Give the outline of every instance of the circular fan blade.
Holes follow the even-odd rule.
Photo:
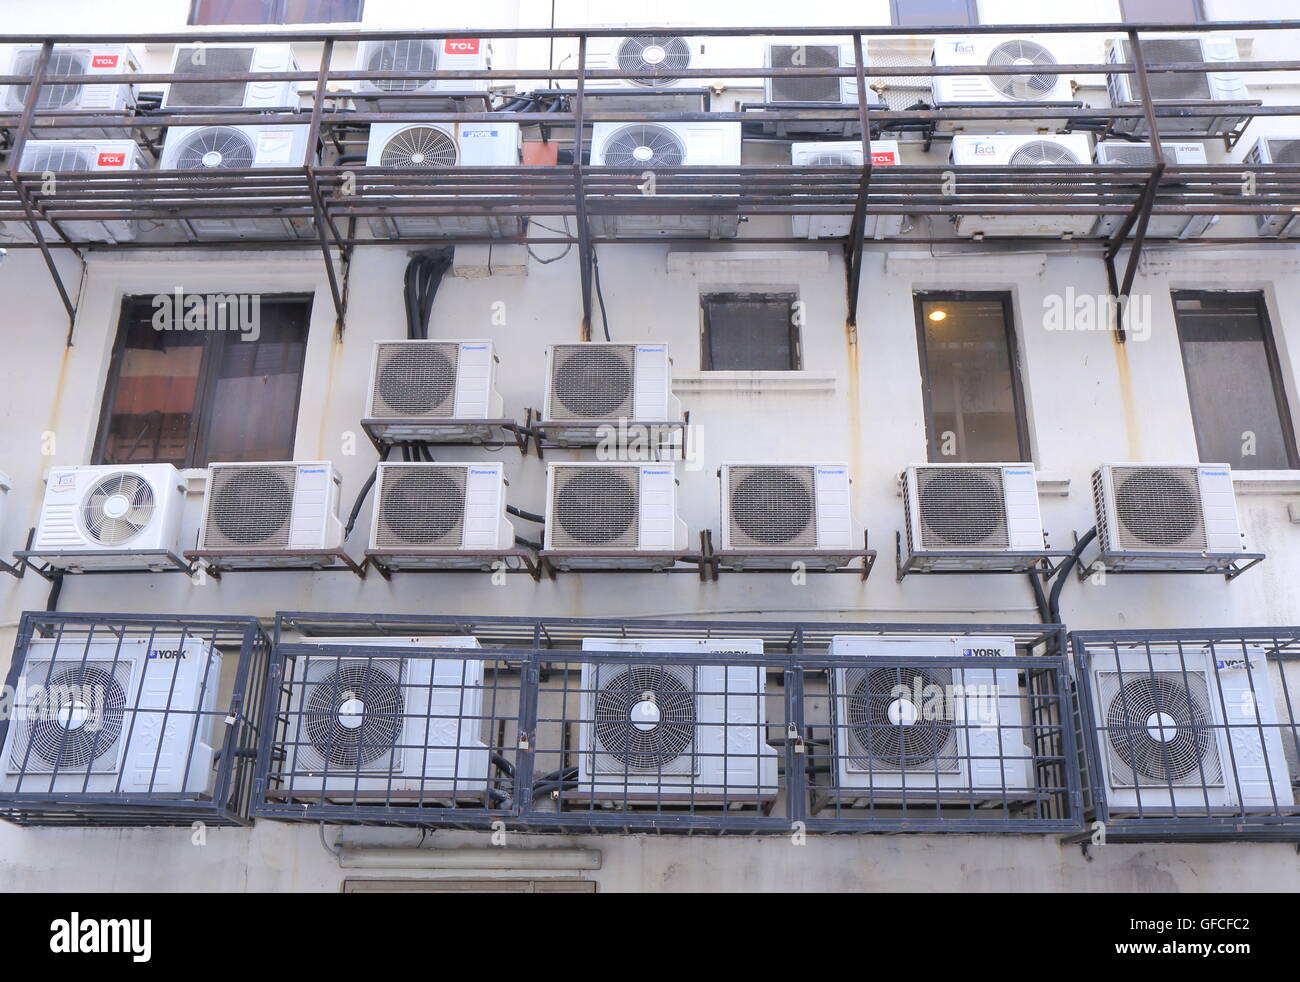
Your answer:
[[[128,541],[149,525],[156,508],[155,495],[147,480],[137,474],[127,473],[115,473],[102,478],[86,493],[81,506],[81,515],[84,529],[89,537],[105,545],[120,544]]]
[[[675,674],[661,666],[635,666],[622,672],[600,689],[596,696],[594,713],[595,735],[601,750],[634,771],[659,770],[687,751],[692,744],[696,719],[694,695],[686,683]]]
[[[306,738],[331,768],[356,769],[374,762],[396,747],[403,725],[404,702],[400,684],[390,672],[369,664],[345,664],[321,681],[311,685],[303,711],[303,724]]]
[[[41,693],[29,707],[27,730],[31,755],[51,767],[70,772],[88,770],[95,761],[115,753],[125,714],[126,694],[118,680],[109,672],[94,665],[85,665],[54,672],[48,680],[41,677]]]
[[[652,168],[680,166],[685,162],[686,156],[685,144],[667,127],[654,124],[634,124],[619,128],[606,142],[604,152],[604,163],[609,166],[646,167]]]
[[[1053,92],[1056,86],[1058,75],[1043,73],[1029,73],[1021,75],[997,75],[989,76],[992,85],[1008,98],[1018,101],[1036,101]],[[1016,66],[1055,65],[1056,60],[1050,51],[1035,42],[1024,39],[1014,39],[995,46],[987,62],[991,66]]]
[[[178,169],[232,169],[253,167],[255,153],[252,141],[246,133],[233,127],[216,126],[203,128],[187,137],[179,149],[174,159],[174,166]]]
[[[625,38],[619,46],[616,56],[620,70],[639,73],[628,80],[636,84],[646,86],[663,86],[676,82],[682,72],[690,66],[690,50],[688,42],[684,38],[672,36],[641,35]]]
[[[847,723],[854,742],[864,755],[877,764],[900,770],[924,766],[932,768],[953,736],[954,722],[948,713],[946,700],[944,714],[937,719],[924,711],[933,704],[923,697],[921,706],[911,693],[946,692],[945,684],[935,675],[920,669],[906,668],[881,668],[863,672],[861,677],[852,687],[847,700]]]
[[[443,167],[454,166],[458,159],[457,147],[453,139],[442,130],[429,126],[415,126],[400,131],[387,142],[381,151],[380,162],[382,166],[421,168]]]
[[[1109,742],[1121,759],[1136,773],[1158,783],[1177,782],[1197,772],[1202,768],[1213,739],[1208,708],[1180,681],[1160,676],[1143,676],[1126,682],[1107,709],[1107,734]]]

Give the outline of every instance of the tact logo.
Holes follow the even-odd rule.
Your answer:
[[[118,65],[119,55],[94,55],[91,64],[93,68],[112,68]]]
[[[100,152],[97,157],[97,165],[103,167],[119,167],[124,165],[126,161],[126,154],[122,152]]]
[[[976,156],[987,155],[994,155],[996,152],[996,148],[993,144],[985,143],[976,143],[973,151]]]
[[[444,43],[444,51],[448,54],[457,54],[466,55],[479,53],[481,41],[480,39],[446,39]]]

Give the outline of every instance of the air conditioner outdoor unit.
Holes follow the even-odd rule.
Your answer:
[[[544,397],[542,415],[548,441],[569,445],[596,445],[607,436],[602,427],[653,426],[681,425],[682,413],[680,402],[672,392],[671,361],[666,344],[585,343],[549,345],[546,350],[547,389]]]
[[[500,463],[420,463],[379,463],[369,549],[367,554],[378,558],[386,568],[491,568],[491,558],[485,560],[482,554],[497,554],[515,548],[515,529],[506,516],[504,465]],[[429,551],[449,551],[459,551],[465,555],[429,555]]]
[[[367,153],[367,167],[400,168],[406,170],[434,170],[459,167],[518,167],[520,160],[520,131],[518,123],[376,123],[371,125]],[[471,216],[432,215],[411,217],[376,216],[368,220],[373,235],[382,238],[416,237],[423,238],[444,235],[509,236],[521,234],[522,222],[518,216],[475,215]],[[383,187],[371,178],[366,189],[369,195],[383,194]],[[393,201],[400,203],[405,199],[398,195]]]
[[[635,72],[634,77],[622,79],[588,78],[584,86],[584,97],[603,110],[636,110],[655,111],[700,109],[701,96],[685,94],[679,90],[706,87],[708,81],[689,77],[690,70],[700,66],[708,43],[705,39],[663,34],[638,34],[620,37],[600,36],[588,38],[586,57],[586,69]]]
[[[872,38],[866,48],[869,69],[880,67],[928,69],[933,63],[934,38],[894,36]],[[928,108],[933,100],[932,77],[927,75],[905,76],[869,77],[868,84],[881,100],[882,108],[894,111],[905,111],[923,106]],[[913,131],[912,137],[919,138],[920,134]],[[908,133],[899,137],[906,138]]]
[[[837,567],[846,564],[862,546],[861,534],[851,517],[850,482],[847,463],[733,463],[720,466],[722,552],[738,554],[727,559],[728,566],[762,568],[787,567],[797,558],[813,566]]]
[[[170,127],[166,131],[160,168],[167,171],[206,173],[231,169],[302,168],[306,159],[307,127],[300,125]],[[186,217],[178,222],[185,234],[194,239],[279,238],[305,238],[314,235],[312,220],[304,217],[228,218],[214,217]],[[220,203],[232,206],[245,205],[262,211],[266,199],[227,198],[223,192],[215,191]]]
[[[915,799],[917,792],[952,793],[958,806],[969,806],[973,797],[1000,801],[1034,789],[1032,759],[1016,668],[978,667],[984,657],[1013,657],[1016,653],[1013,638],[990,636],[904,637],[839,635],[831,638],[830,655],[853,657],[857,663],[833,669],[830,713],[839,797],[864,798],[867,804]],[[928,658],[967,658],[970,668],[942,668],[926,665]],[[902,667],[871,664],[879,656],[914,657],[916,664]]]
[[[858,84],[854,74],[836,77],[779,76],[764,78],[764,103],[815,108],[821,105],[858,109]],[[816,38],[801,38],[767,44],[765,56],[765,68],[854,68],[854,53],[852,44]],[[795,135],[830,135],[848,137],[860,135],[861,129],[857,119],[839,121],[781,121],[763,124],[763,132],[780,136]],[[866,95],[869,107],[883,108],[878,95],[869,89]]]
[[[299,82],[286,79],[269,81],[201,81],[168,83],[163,98],[163,109],[217,109],[284,110],[296,108],[299,102]],[[300,71],[288,43],[213,43],[215,44],[179,45],[174,49],[171,67],[172,74],[218,76],[248,73],[294,73]]]
[[[4,750],[3,791],[35,795],[55,793],[64,801],[82,794],[125,793],[135,795],[195,794],[209,790],[216,750],[211,746],[225,734],[216,712],[222,657],[198,637],[96,638],[76,644],[66,639],[31,639],[22,666]]]
[[[41,85],[34,108],[38,111],[93,111],[105,114],[128,113],[135,107],[137,87],[133,84],[113,82],[115,76],[142,73],[140,60],[129,46],[117,44],[55,44],[44,74],[48,77],[63,75],[92,75],[104,77],[104,83],[58,83]],[[130,128],[61,126],[52,129],[41,126],[33,131],[34,136],[51,139],[84,137],[129,138],[135,133]],[[25,45],[12,48],[5,62],[6,74],[18,76],[33,76],[40,56],[41,45]],[[30,86],[18,84],[1,87],[5,111],[18,114],[23,110]]]
[[[1201,73],[1152,72],[1148,74],[1149,90],[1157,111],[1163,106],[1210,107],[1219,102],[1246,101],[1249,97],[1244,74],[1233,70],[1239,59],[1236,38],[1221,36],[1163,36],[1142,39],[1141,48],[1145,65],[1198,62],[1222,65],[1224,69]],[[1214,136],[1238,130],[1248,119],[1235,110],[1225,108],[1223,115],[1191,117],[1158,116],[1157,126],[1162,137],[1191,135]],[[1112,108],[1134,108],[1142,106],[1133,73],[1108,74],[1108,90]],[[1131,64],[1129,40],[1108,38],[1106,56],[1107,64]],[[1115,131],[1147,136],[1148,130],[1145,114],[1113,120]]]
[[[213,463],[209,467],[202,525],[199,538],[200,551],[263,550],[268,553],[259,556],[222,558],[223,564],[257,566],[293,565],[296,557],[285,555],[279,563],[274,553],[329,553],[342,547],[343,527],[338,516],[341,477],[329,461],[297,462]]]
[[[185,499],[185,484],[178,470],[170,464],[59,466],[49,470],[45,494],[31,551],[58,569],[162,569],[176,564],[168,557],[180,553],[181,518]]]
[[[652,169],[701,166],[733,167],[741,164],[741,124],[736,122],[626,123],[593,123],[590,162],[593,167],[633,168],[639,174]],[[673,235],[693,235],[715,238],[736,236],[739,224],[739,215],[719,213],[685,214],[593,214],[592,221],[597,234],[614,236]],[[722,195],[675,196],[664,186],[653,198],[671,200],[675,197],[705,206],[718,207]],[[638,192],[632,196],[643,202],[649,197]]]
[[[383,801],[389,797],[431,799],[426,802],[486,792],[489,770],[489,751],[482,738],[484,661],[457,657],[402,657],[402,649],[480,649],[476,637],[351,637],[303,639],[322,653],[295,657],[288,682],[290,689],[283,765],[272,763],[272,775],[283,766],[280,783],[271,790],[284,795],[326,795],[339,801]],[[346,645],[388,649],[392,656],[350,655],[329,650]]]
[[[671,464],[630,464],[615,462],[549,463],[544,547],[552,565],[562,569],[638,568],[662,569],[673,566],[676,554],[685,549],[687,536],[686,524],[678,517],[675,467]]]
[[[1218,219],[1216,215],[1183,215],[1153,216],[1149,220],[1146,234],[1157,237],[1188,238],[1202,236]],[[1150,143],[1134,143],[1123,141],[1103,141],[1095,145],[1095,160],[1097,164],[1114,165],[1134,165],[1149,166],[1155,159]],[[1204,144],[1197,142],[1179,142],[1161,141],[1166,164],[1206,165],[1207,159]],[[1099,218],[1095,230],[1096,235],[1108,237],[1114,234],[1125,219],[1125,215],[1107,215]]]
[[[959,464],[943,463],[908,466],[902,475],[906,531],[904,544],[906,553],[987,553],[989,566],[997,566],[1006,552],[1042,552],[1045,547],[1035,471],[1030,463]],[[964,557],[959,566],[981,569],[980,557]]]
[[[1103,465],[1093,474],[1093,491],[1099,541],[1103,559],[1143,558],[1143,565],[1153,569],[1178,569],[1206,553],[1219,554],[1242,552],[1245,548],[1237,512],[1230,466],[1225,464],[1173,465],[1169,464],[1128,463]]]
[[[472,421],[501,419],[503,408],[502,398],[495,388],[497,358],[491,340],[400,340],[375,342],[364,424],[376,438],[392,440],[429,440],[436,437],[440,442],[475,442],[491,437],[491,431]]]
[[[797,167],[863,167],[862,147],[860,141],[841,141],[837,142],[796,142],[791,145],[791,163]],[[811,239],[844,237],[850,233],[851,215],[833,215],[813,216],[800,214],[792,217],[792,233],[795,237]],[[864,227],[865,238],[881,239],[898,235],[902,225],[902,215],[876,216],[868,215]],[[872,167],[893,166],[901,163],[897,142],[891,140],[871,141]]]
[[[1060,104],[1073,102],[1069,76],[1035,69],[1054,68],[1060,61],[1051,49],[1051,38],[991,36],[952,36],[938,38],[934,43],[933,62],[936,67],[993,67],[1024,66],[1025,74],[969,74],[937,75],[933,77],[933,101],[936,108],[959,106],[1031,106],[1035,104]],[[998,120],[999,128],[1039,128],[1044,124],[1042,120]],[[940,124],[942,128],[962,128],[962,124],[949,121]]]
[[[1289,165],[1300,164],[1300,138],[1274,137],[1260,137],[1242,161],[1250,165]],[[1294,215],[1256,215],[1258,233],[1263,236],[1291,237],[1300,235],[1300,216]]]
[[[57,174],[99,171],[145,170],[149,166],[142,152],[133,140],[29,140],[24,146],[19,168],[20,172],[41,175],[47,172]],[[133,240],[136,235],[136,223],[129,220],[109,220],[105,221],[69,221],[58,223],[72,240],[110,243]],[[0,238],[8,237],[16,241],[35,241],[29,226],[23,223],[13,222],[0,227]],[[42,236],[49,241],[57,235],[46,223],[42,223]]]
[[[697,803],[713,799],[729,804],[770,799],[777,793],[776,752],[767,742],[764,696],[765,671],[762,666],[738,664],[703,665],[648,662],[605,661],[582,665],[579,774],[572,798],[650,804]],[[725,654],[727,663],[763,653],[763,642],[757,639],[718,640],[710,639],[627,640],[611,638],[584,638],[583,651],[700,655]]]
[[[1017,135],[1003,134],[984,136],[957,134],[952,139],[951,160],[958,168],[972,166],[995,167],[1027,167],[1038,166],[1058,168],[1082,167],[1088,165],[1091,158],[1089,139],[1084,133],[1053,135]],[[956,230],[962,236],[1056,236],[1069,237],[1089,233],[1095,222],[1095,216],[1061,214],[963,215],[957,219]],[[1069,176],[1063,176],[1051,188],[1061,194],[1069,194],[1075,182]],[[1008,196],[1007,204],[1027,204],[1033,202],[1034,192],[1027,192],[1018,196]],[[958,170],[958,182],[963,178]]]
[[[480,72],[493,68],[491,40],[476,38],[447,38],[443,39],[397,39],[361,42],[358,46],[356,68],[357,72],[388,72],[398,76],[412,72],[445,71]],[[476,103],[486,103],[490,93],[490,80],[483,78],[417,79],[395,78],[358,80],[354,84],[353,99],[379,112],[405,112],[449,110],[465,102],[465,97]]]
[[[1234,810],[1290,811],[1296,802],[1282,740],[1269,665],[1261,647],[1233,645],[1230,655],[1188,646],[1138,644],[1135,648],[1093,652],[1089,669],[1095,705],[1094,718],[1107,807],[1110,814],[1139,811],[1145,816],[1176,811],[1182,818]]]

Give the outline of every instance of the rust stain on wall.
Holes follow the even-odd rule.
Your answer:
[[[1120,394],[1120,407],[1122,412],[1129,460],[1142,460],[1140,432],[1134,398],[1131,369],[1126,344],[1114,341],[1112,345],[1115,352],[1118,385]]]
[[[343,340],[336,332],[333,336],[325,385],[320,420],[317,455],[322,459],[333,459],[331,449],[328,445],[327,431],[330,408],[333,404],[333,386],[335,382],[336,372],[343,355]]]

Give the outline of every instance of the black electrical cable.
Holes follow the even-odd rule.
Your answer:
[[[541,544],[527,539],[520,536],[515,536],[515,543],[519,545],[539,551],[543,548]]]
[[[605,340],[611,341],[608,318],[601,284],[597,254],[594,244],[590,251],[594,283],[601,313]]]
[[[1048,601],[1048,623],[1061,624],[1060,615],[1059,597],[1070,572],[1077,563],[1083,551],[1095,538],[1097,534],[1097,528],[1093,527],[1079,539],[1070,555],[1061,565],[1055,574],[1056,581],[1053,585]]]
[[[404,294],[408,328],[407,335],[410,340],[426,340],[429,336],[429,324],[433,303],[443,278],[452,265],[455,252],[449,246],[418,253],[412,256],[407,266],[404,278]]]
[[[378,471],[378,466],[376,466],[358,494],[345,527],[345,540],[350,536],[364,502],[377,479]],[[380,462],[387,461],[392,446],[388,446],[381,457]]]
[[[510,514],[516,516],[525,520],[540,524],[545,524],[545,518],[541,515],[523,510],[511,505],[506,505],[506,511]]]

